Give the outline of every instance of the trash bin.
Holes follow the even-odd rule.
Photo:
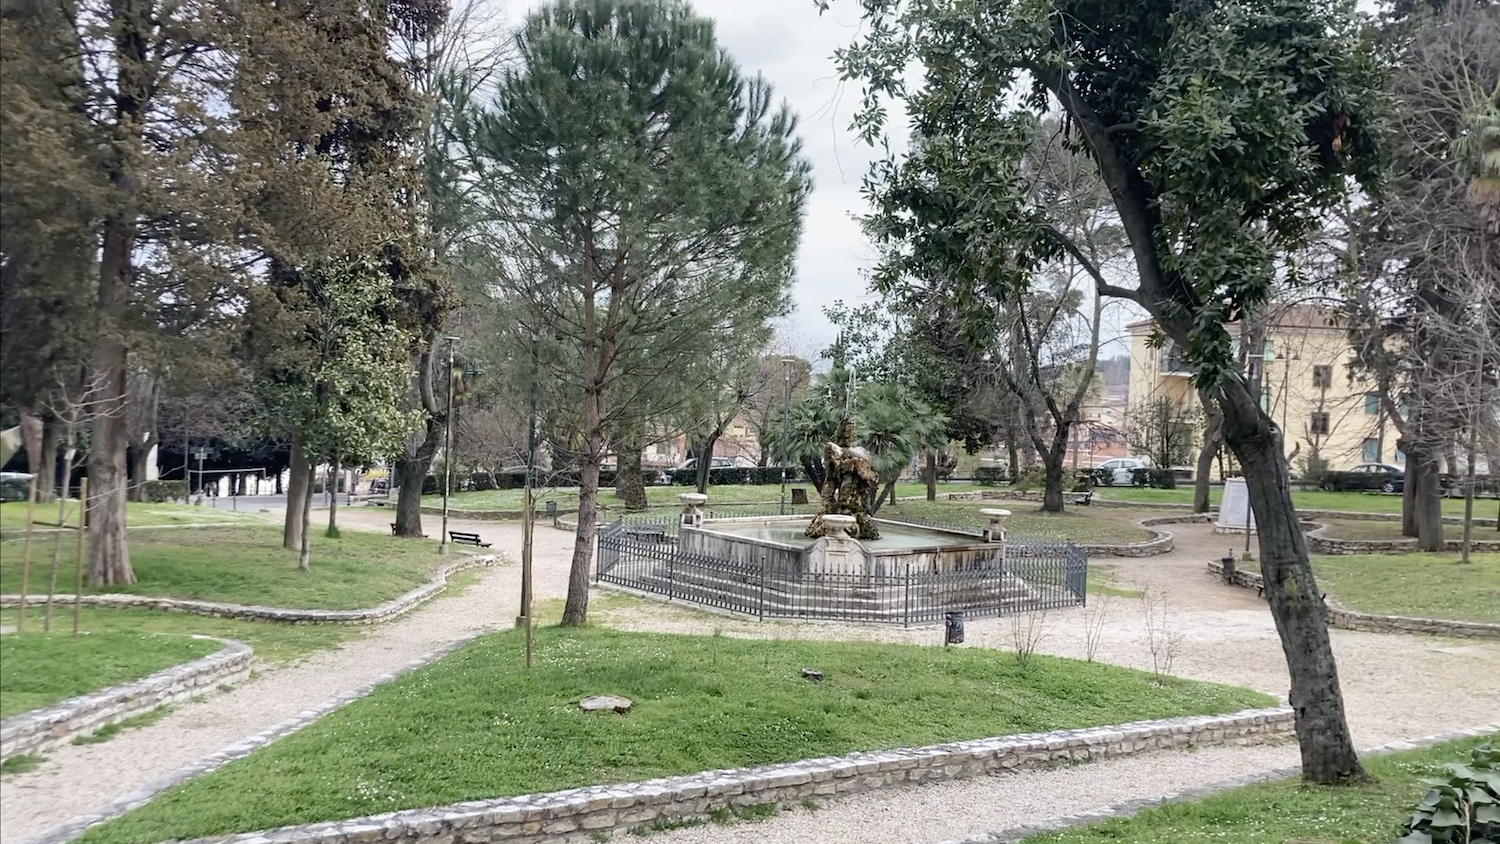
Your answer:
[[[962,644],[964,640],[964,611],[953,611],[946,614],[945,635],[945,645]]]
[[[1236,564],[1234,556],[1230,555],[1221,558],[1221,575],[1226,582],[1233,582],[1236,571]]]

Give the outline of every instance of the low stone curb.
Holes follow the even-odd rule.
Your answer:
[[[223,646],[217,653],[172,667],[132,682],[70,699],[56,705],[16,715],[0,723],[0,760],[19,754],[44,752],[82,736],[87,736],[109,725],[165,705],[173,704],[209,693],[221,685],[237,683],[249,678],[252,655],[251,647],[237,641],[198,636],[220,642]]]
[[[1300,766],[1271,770],[1154,797],[1129,801],[1091,811],[1062,816],[1005,830],[949,841],[943,844],[1021,844],[1025,839],[1039,834],[1062,831],[1111,819],[1129,817],[1147,809],[1171,803],[1196,800],[1240,787],[1300,776]],[[1500,732],[1500,723],[1407,741],[1398,741],[1363,751],[1363,755],[1377,755],[1414,750],[1437,744],[1469,738],[1478,738]]]
[[[1347,607],[1331,594],[1326,594],[1324,598],[1329,626],[1335,628],[1378,633],[1412,633],[1438,635],[1463,638],[1500,639],[1500,623],[1491,623],[1417,617],[1384,615],[1361,612]],[[1236,569],[1231,581],[1232,585],[1263,590],[1264,579],[1259,573]],[[1210,573],[1222,576],[1222,563],[1212,560],[1208,566]]]
[[[487,631],[476,631],[414,660],[402,667],[382,675],[371,682],[328,699],[262,732],[160,778],[147,782],[129,793],[29,840],[26,844],[62,844],[78,837],[90,828],[140,807],[162,792],[193,778],[209,773],[278,739],[291,734],[344,705],[369,694],[377,687],[449,654],[468,644]]]
[[[83,595],[80,601],[83,605],[94,606],[144,608],[234,619],[292,624],[376,624],[403,615],[446,589],[448,576],[470,568],[494,565],[500,555],[476,555],[439,567],[430,581],[384,604],[370,608],[351,610],[324,610],[255,606],[193,600],[122,594]],[[20,594],[0,595],[0,607],[14,607],[20,604]],[[71,604],[76,600],[74,594],[54,595],[55,602]],[[28,604],[38,604],[46,600],[45,595],[31,595],[26,598]]]
[[[127,526],[126,530],[132,532],[139,531],[196,529],[209,528],[227,528],[251,526],[256,525],[257,521],[229,521],[225,522],[211,522],[184,524],[151,525]],[[33,536],[50,536],[57,533],[74,534],[78,532],[77,527],[49,527],[35,527],[32,532]],[[23,527],[0,531],[0,542],[24,541],[26,531]]]
[[[701,818],[718,809],[777,803],[791,804],[813,796],[839,796],[909,783],[941,781],[1063,763],[1131,755],[1154,750],[1225,744],[1248,744],[1280,739],[1293,734],[1293,712],[1285,707],[1237,712],[1220,716],[1197,716],[1083,729],[990,738],[920,748],[854,754],[745,769],[711,771],[633,783],[587,787],[549,793],[380,814],[361,818],[195,840],[195,844],[340,844],[471,842],[509,842],[513,844],[574,844],[626,833],[659,820]]]
[[[1417,551],[1417,540],[1413,538],[1396,540],[1355,540],[1330,537],[1324,534],[1330,528],[1325,525],[1308,535],[1308,547],[1311,552],[1335,555],[1376,554],[1383,553],[1408,553]],[[1477,552],[1500,552],[1500,540],[1472,540],[1471,549]],[[1462,552],[1462,539],[1445,539],[1445,552]]]

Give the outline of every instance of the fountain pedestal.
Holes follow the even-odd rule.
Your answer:
[[[682,527],[698,528],[702,527],[704,519],[702,507],[706,502],[708,496],[698,493],[683,493],[678,496],[683,505],[680,523]]]
[[[867,556],[864,550],[851,534],[856,528],[857,519],[853,516],[834,514],[824,514],[821,525],[822,535],[807,552],[807,572],[813,574],[864,574],[867,568]]]
[[[1005,542],[1005,534],[1004,519],[1012,515],[1010,510],[995,508],[984,508],[979,511],[980,514],[987,517],[988,523],[983,531],[984,542],[999,543]]]

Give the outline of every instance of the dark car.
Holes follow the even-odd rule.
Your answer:
[[[1323,489],[1336,490],[1368,490],[1389,493],[1402,492],[1404,488],[1404,470],[1396,466],[1380,463],[1366,463],[1358,465],[1347,471],[1328,473],[1322,484]]]

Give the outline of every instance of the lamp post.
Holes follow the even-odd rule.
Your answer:
[[[444,336],[447,343],[447,390],[444,439],[444,471],[442,501],[442,520],[439,553],[445,555],[448,551],[448,519],[452,466],[451,442],[452,438],[452,421],[454,392],[453,383],[454,345],[459,338],[454,336]]]
[[[795,362],[795,358],[782,358],[784,382],[783,432],[780,457],[780,500],[779,515],[785,515],[787,503],[787,468],[789,440],[789,412],[791,385],[791,365]]]

